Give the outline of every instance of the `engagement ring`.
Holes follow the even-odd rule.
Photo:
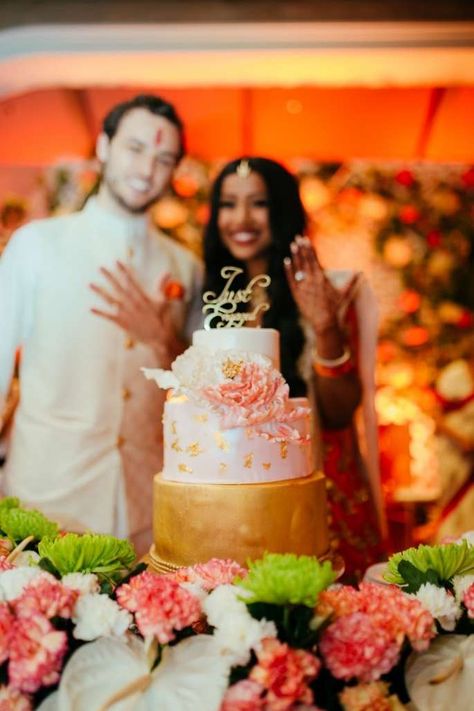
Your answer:
[[[304,271],[299,270],[295,272],[294,277],[294,278],[296,282],[300,282],[304,280],[306,275]]]

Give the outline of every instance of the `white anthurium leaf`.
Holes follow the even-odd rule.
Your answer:
[[[138,705],[142,690],[149,681],[149,667],[145,647],[142,640],[130,634],[128,638],[120,639],[104,637],[81,647],[72,655],[63,672],[58,692],[57,703],[57,711],[99,711],[106,708],[115,711],[136,711],[147,706]],[[125,697],[108,706],[107,704],[125,689],[132,690],[136,685],[136,691],[128,693]]]
[[[405,672],[405,680],[409,695],[416,711],[445,711],[453,706],[458,709],[474,709],[473,692],[474,666],[474,636],[452,634],[440,636],[434,640],[425,652],[411,654],[407,661]]]
[[[57,691],[55,691],[45,698],[37,708],[37,711],[60,711],[58,704],[58,697],[59,695]]]
[[[147,704],[135,707],[141,711],[218,711],[227,687],[230,670],[230,660],[221,654],[211,635],[198,635],[182,641],[174,647],[167,647],[164,651],[162,660],[154,673],[153,682],[144,694]]]

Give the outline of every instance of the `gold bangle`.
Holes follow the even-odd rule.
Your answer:
[[[333,359],[328,359],[322,358],[317,352],[314,348],[313,356],[315,363],[322,366],[326,368],[336,368],[344,364],[351,359],[351,353],[349,348],[345,347],[342,355],[337,358]]]

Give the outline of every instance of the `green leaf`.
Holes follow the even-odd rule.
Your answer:
[[[429,570],[433,571],[430,575],[436,574],[436,584],[444,586],[449,583],[455,575],[463,575],[474,574],[474,547],[464,540],[460,543],[454,543],[431,546],[423,545],[411,548],[391,556],[388,562],[388,571],[384,577],[389,582],[401,585],[410,582],[404,576],[411,569],[404,566],[400,567],[401,562],[408,562],[421,573],[425,573]],[[434,581],[426,579],[425,583]]]
[[[7,506],[0,508],[0,528],[13,542],[17,543],[32,535],[35,541],[39,541],[46,536],[53,538],[58,535],[58,528],[57,524],[51,521],[39,511]]]
[[[82,535],[70,533],[55,539],[46,538],[41,541],[38,547],[38,551],[41,557],[49,560],[62,576],[74,572],[93,573],[97,574],[100,580],[118,580],[135,560],[136,556],[132,544],[125,540],[121,540],[107,534],[86,534]]]
[[[421,571],[410,562],[406,560],[403,560],[399,562],[398,571],[405,582],[404,591],[408,593],[416,593],[421,586],[426,583],[431,583],[439,586],[440,582],[438,574],[431,568],[425,571]]]
[[[293,554],[278,554],[266,553],[262,559],[248,563],[249,572],[246,578],[235,582],[250,594],[242,598],[247,603],[260,602],[281,605],[289,604],[294,605],[304,605],[311,608],[315,606],[319,593],[330,585],[337,578],[329,560],[321,563],[315,557],[305,556],[297,556]]]

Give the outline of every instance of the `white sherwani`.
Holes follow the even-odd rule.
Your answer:
[[[124,219],[106,211],[91,199],[83,211],[70,215],[34,222],[19,230],[11,240],[0,262],[0,399],[8,393],[16,349],[22,347],[20,380],[21,393],[4,474],[4,492],[19,497],[22,501],[66,522],[70,528],[84,528],[121,536],[138,534],[152,525],[152,476],[162,467],[162,392],[142,375],[141,368],[160,366],[151,348],[133,342],[121,329],[90,312],[92,306],[104,307],[87,285],[102,282],[99,267],[115,268],[116,259],[131,265],[149,294],[155,290],[160,275],[168,271],[185,286],[185,301],[174,303],[177,327],[189,335],[200,320],[201,269],[197,260],[181,246],[149,227],[144,217]]]

